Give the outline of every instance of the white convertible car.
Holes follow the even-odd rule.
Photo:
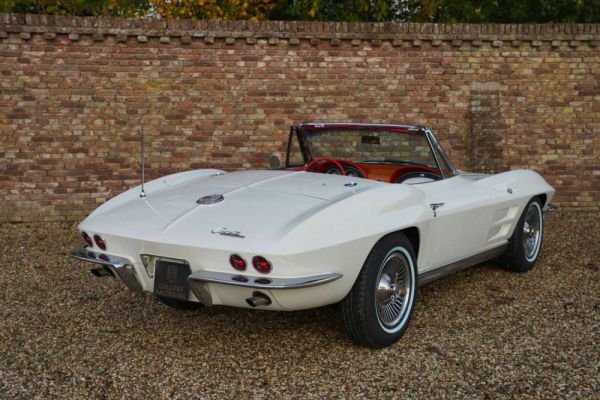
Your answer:
[[[154,293],[164,304],[178,308],[193,308],[203,304],[279,310],[299,310],[341,302],[341,314],[349,337],[358,343],[374,347],[388,346],[398,340],[406,329],[413,313],[417,286],[457,270],[497,257],[507,269],[522,272],[531,269],[539,256],[543,233],[543,211],[549,209],[554,190],[539,174],[529,170],[516,170],[493,175],[460,172],[454,168],[428,127],[384,124],[308,123],[291,128],[284,166],[274,155],[269,160],[272,170],[226,172],[212,169],[188,171],[163,177],[122,193],[99,207],[79,225],[85,245],[70,252],[73,257],[99,265],[91,271],[98,276],[116,276],[134,291]]]

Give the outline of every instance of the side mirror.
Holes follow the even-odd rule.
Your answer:
[[[281,168],[281,161],[278,155],[274,154],[272,154],[267,157],[267,162],[270,169],[276,170]]]

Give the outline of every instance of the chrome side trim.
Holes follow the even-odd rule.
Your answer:
[[[236,286],[259,289],[294,289],[310,287],[320,285],[334,281],[344,276],[338,273],[323,274],[311,276],[294,278],[269,278],[264,275],[260,276],[246,276],[241,274],[227,273],[208,271],[198,271],[192,273],[188,278],[191,288],[194,284],[201,283],[213,283]]]
[[[118,277],[130,290],[141,293],[143,289],[136,276],[137,275],[135,269],[129,260],[121,257],[100,253],[90,250],[85,247],[73,248],[69,253],[70,256],[79,260],[101,265],[108,267],[110,269],[114,276]],[[107,257],[104,259],[100,258],[102,257]]]
[[[472,266],[496,257],[504,253],[506,249],[507,245],[505,244],[500,246],[466,258],[434,269],[423,272],[418,275],[418,284],[421,286],[442,277]]]

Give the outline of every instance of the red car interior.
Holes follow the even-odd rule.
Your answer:
[[[420,173],[434,174],[440,177],[440,173],[438,169],[425,166],[415,165],[401,165],[379,164],[367,163],[361,164],[346,160],[339,160],[328,158],[319,158],[310,162],[303,168],[291,168],[288,170],[303,170],[308,172],[340,174],[382,181],[385,182],[394,183],[407,174]],[[352,172],[358,170],[358,174]]]
[[[357,163],[347,160],[328,158],[315,158],[303,167],[298,167],[288,168],[288,170],[321,173],[336,174],[371,179],[391,183],[401,183],[404,178],[416,176],[418,174],[425,174],[425,176],[434,179],[441,179],[441,175],[439,169],[426,166],[416,165],[392,165],[388,163]],[[305,126],[306,131],[318,131],[324,129],[363,129],[378,130],[378,129],[410,134],[417,134],[415,130],[402,127],[396,127],[372,125],[338,124],[334,125],[330,124],[326,126]],[[308,156],[310,159],[310,151],[308,150]]]

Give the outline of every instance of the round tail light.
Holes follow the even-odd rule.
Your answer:
[[[267,273],[271,272],[272,266],[272,264],[265,258],[261,256],[256,256],[252,258],[252,263],[255,269],[259,272],[263,273]]]
[[[93,247],[93,241],[92,239],[86,232],[82,232],[82,236],[85,242],[88,246]]]
[[[106,250],[107,247],[106,244],[105,240],[103,239],[98,235],[94,235],[94,240],[97,246],[102,250]]]
[[[247,266],[246,261],[240,256],[236,254],[232,254],[234,255],[231,255],[229,261],[232,267],[237,270],[241,271],[245,271]]]

